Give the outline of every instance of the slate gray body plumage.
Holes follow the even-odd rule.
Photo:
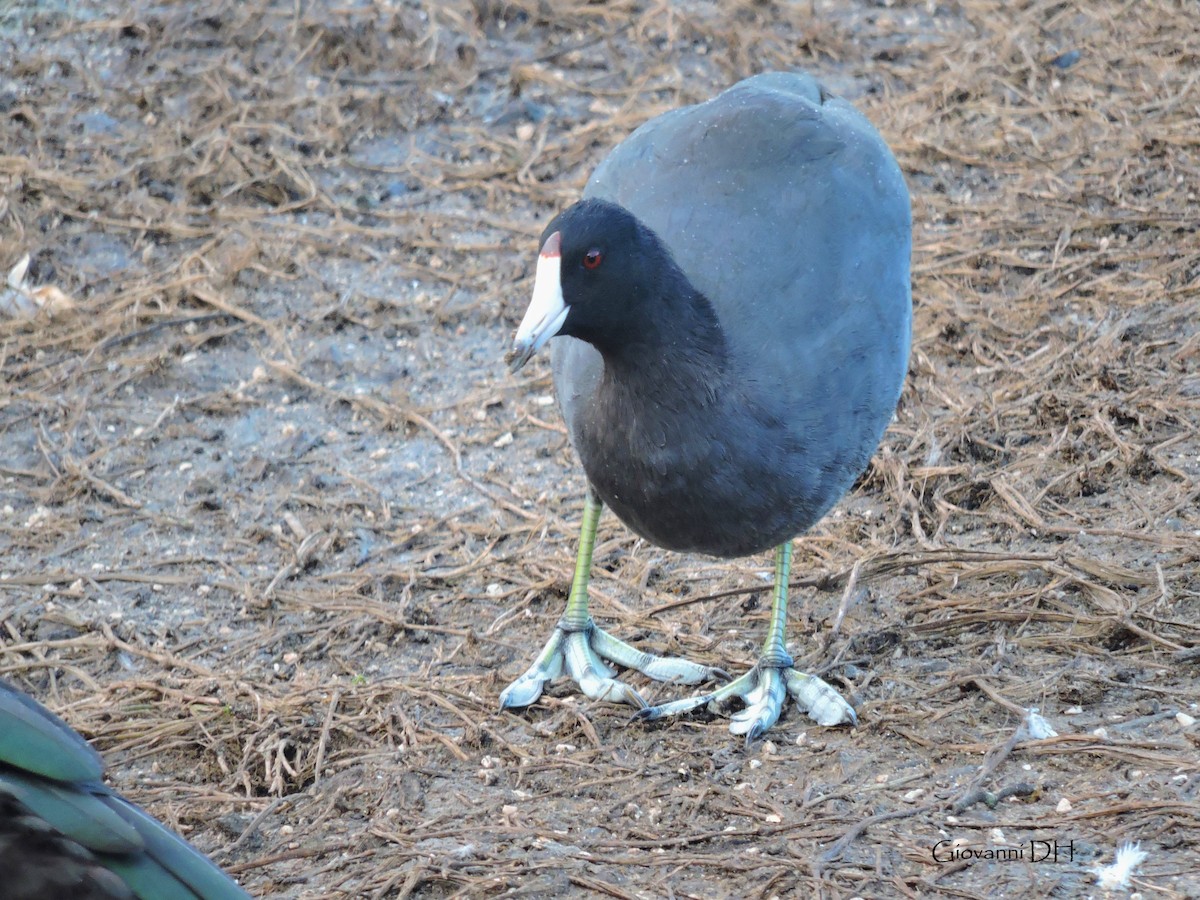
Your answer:
[[[740,702],[729,729],[752,741],[776,723],[787,695],[822,726],[855,722],[855,711],[830,684],[797,668],[785,641],[793,537],[812,526],[848,490],[875,450],[900,397],[911,337],[911,212],[905,181],[887,145],[866,119],[804,74],[769,73],[744,80],[706,103],[669,112],[644,124],[598,166],[581,199],[556,216],[543,231],[531,301],[515,335],[510,359],[514,372],[553,337],[555,391],[591,488],[585,501],[575,571],[564,614],[531,666],[499,694],[503,708],[527,707],[563,671],[588,695],[637,706],[636,718],[649,722],[704,707],[720,711]],[[650,706],[638,690],[618,677],[617,665],[659,681],[691,685],[730,677],[723,670],[681,658],[648,654],[607,633],[590,616],[587,591],[598,519],[605,503],[634,531],[661,547],[733,557],[775,548],[771,611],[759,659],[746,673],[706,693]]]
[[[657,234],[687,278],[712,304],[728,349],[724,372],[688,367],[686,343],[647,360],[638,372],[605,374],[601,355],[587,343],[567,336],[552,342],[555,385],[574,446],[599,497],[635,532],[668,549],[737,556],[765,550],[808,529],[842,496],[869,461],[895,408],[906,369],[911,333],[909,270],[911,219],[908,193],[895,159],[869,123],[846,102],[823,96],[816,82],[802,74],[771,73],[742,81],[709,102],[669,112],[645,124],[615,149],[591,177],[583,195],[619,203]]]

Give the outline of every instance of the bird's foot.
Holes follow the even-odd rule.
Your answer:
[[[566,671],[588,698],[631,704],[643,710],[648,705],[636,690],[616,678],[616,671],[609,663],[637,670],[654,680],[690,685],[728,676],[722,670],[697,664],[681,658],[655,656],[638,650],[603,631],[589,618],[583,628],[572,628],[560,622],[549,640],[530,668],[500,693],[501,709],[527,707],[540,696],[546,683]]]
[[[734,699],[739,699],[746,705],[731,717],[730,732],[745,735],[748,743],[762,736],[779,719],[785,694],[790,694],[796,703],[818,724],[826,726],[858,722],[854,710],[835,689],[819,678],[799,671],[791,665],[792,660],[776,661],[761,659],[750,671],[733,681],[709,693],[642,709],[635,714],[634,719],[650,721],[691,711],[704,706],[717,713],[724,711]]]

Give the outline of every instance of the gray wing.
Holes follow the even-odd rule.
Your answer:
[[[561,336],[551,339],[552,369],[556,395],[572,441],[579,428],[576,423],[576,417],[586,406],[590,397],[595,393],[602,375],[603,363],[600,354],[590,344],[572,337]]]
[[[713,303],[736,359],[753,360],[754,375],[766,394],[800,398],[844,396],[886,424],[898,398],[895,386],[903,380],[911,337],[910,261],[911,217],[908,189],[893,155],[870,123],[847,102],[826,96],[816,81],[802,74],[770,73],[744,80],[708,102],[673,111],[644,124],[610,154],[596,170],[583,193],[623,204],[661,236],[688,277]],[[827,428],[850,424],[827,404],[798,404],[782,412],[799,418],[800,427]],[[566,363],[590,371],[596,364],[572,347],[563,354]],[[817,357],[828,362],[820,368],[808,362]],[[573,401],[566,399],[563,410],[570,416]]]

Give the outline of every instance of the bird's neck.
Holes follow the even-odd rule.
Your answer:
[[[669,303],[662,300],[643,306],[654,313],[627,323],[621,338],[598,348],[605,362],[606,377],[610,379],[665,384],[673,382],[689,384],[717,382],[723,378],[728,365],[728,350],[724,334],[711,304],[703,294],[691,288],[686,292],[674,295]]]

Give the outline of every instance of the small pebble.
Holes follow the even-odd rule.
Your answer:
[[[1051,65],[1060,69],[1068,69],[1081,59],[1081,51],[1077,50],[1070,50],[1058,55],[1051,60]]]

